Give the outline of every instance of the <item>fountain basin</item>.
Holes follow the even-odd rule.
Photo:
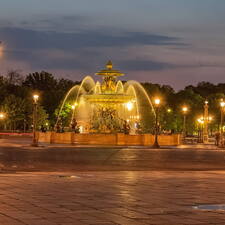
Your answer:
[[[42,132],[38,132],[37,134],[39,142],[48,143],[66,144],[89,145],[99,145],[122,146],[149,146],[153,145],[154,141],[154,135],[150,134],[143,134],[127,135],[122,133],[108,134],[98,134],[100,133],[92,134],[88,133],[84,134],[79,134],[71,132],[60,133],[52,132],[48,132],[44,133]],[[159,138],[159,144],[163,146],[176,146],[181,144],[181,139],[179,134],[175,134],[171,135],[159,135],[158,140]]]

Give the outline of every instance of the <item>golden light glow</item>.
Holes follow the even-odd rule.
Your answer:
[[[156,106],[157,104],[157,107],[160,103],[162,101],[158,98],[155,98],[154,102]]]
[[[225,102],[223,101],[222,102],[221,100],[220,105],[222,108],[225,106]]]
[[[137,116],[133,115],[134,116],[130,116],[128,117],[132,120],[139,120],[140,118],[140,116],[138,114]]]
[[[5,114],[4,113],[0,113],[0,118],[1,120],[5,118]]]
[[[126,106],[129,112],[130,111],[133,109],[133,103],[132,102],[128,102],[127,104],[126,102]]]
[[[212,116],[209,116],[208,119],[205,119],[205,118],[201,116],[201,118],[200,116],[197,120],[198,123],[203,124],[207,122],[209,123],[212,122],[213,118]]]
[[[34,93],[33,98],[34,102],[36,103],[38,101],[39,97],[39,95],[35,94]]]
[[[189,109],[185,106],[184,107],[183,105],[182,110],[185,114],[188,110]]]
[[[203,118],[201,117],[202,118],[198,118],[197,121],[198,123],[203,124],[204,122]]]
[[[170,113],[173,111],[169,108],[168,110],[167,108],[167,112]]]
[[[76,101],[72,106],[71,106],[73,110],[75,109],[78,104]]]

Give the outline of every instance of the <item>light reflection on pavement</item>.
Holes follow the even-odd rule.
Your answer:
[[[159,224],[163,225],[202,224],[214,224],[219,225],[225,224],[225,213],[220,211],[203,211],[194,209],[193,206],[225,203],[225,171],[199,172],[187,172],[183,171],[175,172],[171,171],[163,172],[158,171],[152,172],[143,171],[141,172],[84,172],[62,173],[26,173],[4,174],[0,174],[0,225],[39,225],[68,224],[80,225],[95,224],[110,225],[114,224],[127,225],[132,225]]]

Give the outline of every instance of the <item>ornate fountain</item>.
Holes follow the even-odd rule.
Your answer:
[[[58,117],[56,125],[62,122],[65,108],[69,108],[71,112],[66,114],[66,118],[64,126],[70,126],[75,123],[79,130],[80,133],[115,133],[124,132],[127,128],[130,134],[149,132],[149,130],[153,128],[153,124],[155,113],[150,98],[140,83],[133,81],[121,82],[118,77],[125,75],[118,70],[115,70],[111,61],[106,64],[106,68],[96,73],[96,75],[102,77],[102,82],[95,82],[90,76],[86,76],[80,84],[73,87],[67,94],[59,111]]]

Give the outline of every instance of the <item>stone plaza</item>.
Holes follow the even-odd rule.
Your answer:
[[[0,224],[3,225],[114,225],[148,225],[206,225],[210,224],[219,225],[225,224],[225,216],[224,211],[196,210],[194,206],[201,204],[225,204],[225,175],[224,171],[197,172],[173,171],[168,171],[164,172],[156,171],[137,172],[133,171],[115,172],[95,172],[54,173],[22,173],[0,174],[0,191],[1,195],[0,204]]]
[[[113,147],[57,145],[40,145],[35,148],[30,146],[30,138],[0,138],[0,225],[139,225],[221,225],[225,224],[225,171],[225,151],[212,145],[205,145],[170,147],[166,147],[162,149],[152,149],[148,147]]]

